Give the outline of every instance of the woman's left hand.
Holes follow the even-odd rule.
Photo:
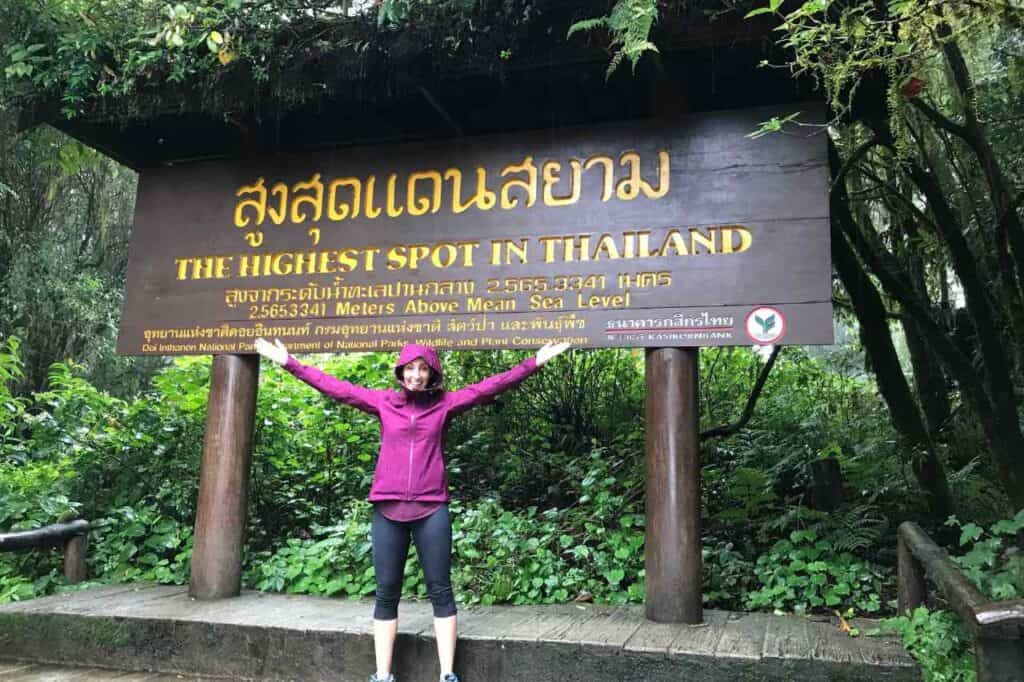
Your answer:
[[[548,343],[539,349],[536,356],[536,361],[538,366],[542,366],[552,358],[562,353],[571,346],[567,341],[562,343]]]
[[[256,352],[280,366],[284,366],[287,362],[289,355],[287,350],[280,340],[276,340],[274,345],[262,338],[257,338],[254,344]]]

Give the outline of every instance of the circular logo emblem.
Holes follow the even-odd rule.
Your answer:
[[[749,338],[756,343],[764,345],[771,344],[783,337],[785,333],[785,320],[781,312],[771,307],[764,306],[756,308],[747,316],[745,326]]]

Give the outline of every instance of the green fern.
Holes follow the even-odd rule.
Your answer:
[[[969,482],[975,474],[975,470],[982,464],[980,457],[974,457],[965,465],[959,469],[949,472],[948,477],[950,485],[957,485]]]
[[[821,531],[829,533],[836,551],[841,552],[847,551],[852,552],[862,551],[877,545],[889,527],[888,521],[875,505],[870,502],[848,506],[834,512],[822,526]]]
[[[599,17],[590,19],[582,20],[573,24],[570,28],[567,37],[570,37],[574,34],[581,31],[591,31],[601,27],[610,28],[610,22],[608,17]]]
[[[759,540],[786,534],[793,530],[803,529],[815,532],[820,537],[829,537],[836,552],[857,552],[876,547],[889,528],[889,523],[876,505],[873,499],[863,503],[846,505],[830,513],[813,509],[800,505],[791,506],[763,523],[758,534]]]
[[[802,505],[793,505],[786,508],[779,513],[768,518],[761,526],[758,535],[759,540],[764,541],[768,539],[786,535],[793,530],[809,528],[816,528],[820,523],[828,518],[828,514]]]
[[[658,17],[657,0],[618,0],[607,17],[601,17],[582,20],[573,24],[568,31],[567,38],[578,32],[606,29],[611,33],[610,46],[614,51],[606,73],[606,78],[610,77],[627,57],[631,63],[634,71],[641,57],[648,52],[658,52],[657,48],[649,39],[650,33]]]

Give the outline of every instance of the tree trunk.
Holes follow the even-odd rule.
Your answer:
[[[910,161],[907,165],[911,177],[927,198],[937,226],[948,246],[952,264],[962,284],[969,312],[977,333],[984,369],[984,384],[993,408],[993,421],[986,430],[1004,486],[1015,508],[1024,507],[1024,434],[1020,428],[1015,391],[1012,381],[1012,366],[995,312],[989,301],[986,285],[977,268],[977,264],[967,241],[934,177],[917,164]]]
[[[956,379],[964,396],[977,413],[1001,476],[1001,482],[1015,509],[1024,506],[1024,438],[1018,420],[1010,367],[987,296],[987,290],[979,274],[976,261],[942,191],[933,176],[911,159],[902,165],[926,198],[940,236],[946,243],[953,267],[963,287],[972,321],[977,331],[984,371],[980,377],[974,363],[955,346],[947,330],[936,323],[931,307],[917,295],[901,267],[889,253],[875,251],[853,220],[844,181],[834,183],[831,203],[833,216],[852,246],[879,279],[886,290],[920,326],[925,337]],[[892,145],[888,129],[875,130],[877,144]],[[834,169],[840,166],[837,153],[830,144],[830,156]]]
[[[952,513],[953,505],[944,467],[926,428],[916,402],[899,363],[888,326],[886,310],[877,290],[860,265],[842,233],[833,225],[832,238],[833,263],[845,288],[849,294],[860,325],[860,336],[877,378],[879,390],[887,404],[892,421],[898,432],[912,445],[922,453],[920,457],[912,457],[911,465],[914,475],[925,494],[925,500],[931,515],[938,521],[944,520]],[[833,217],[837,216],[844,215],[842,211],[833,211]]]
[[[946,384],[946,378],[938,358],[928,345],[916,321],[908,316],[903,318],[902,324],[910,355],[915,380],[916,390],[928,425],[928,429],[933,439],[937,438],[941,429],[951,415],[951,406]]]
[[[903,315],[901,322],[908,348],[914,377],[914,386],[923,411],[930,436],[934,443],[939,438],[941,430],[952,412],[946,377],[939,359],[928,345],[919,325],[911,316]],[[926,265],[914,243],[920,236],[916,225],[911,222],[903,223],[906,247],[901,250],[901,256],[906,264],[912,285],[922,298],[929,299],[926,281]]]

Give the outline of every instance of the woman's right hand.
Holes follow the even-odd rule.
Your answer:
[[[262,338],[255,339],[255,349],[257,353],[280,366],[284,366],[287,362],[289,355],[283,343],[279,340],[275,340],[276,345],[269,342]]]
[[[539,349],[536,355],[536,362],[538,366],[543,366],[551,359],[559,355],[569,348],[570,344],[566,342],[558,343],[549,342]]]

